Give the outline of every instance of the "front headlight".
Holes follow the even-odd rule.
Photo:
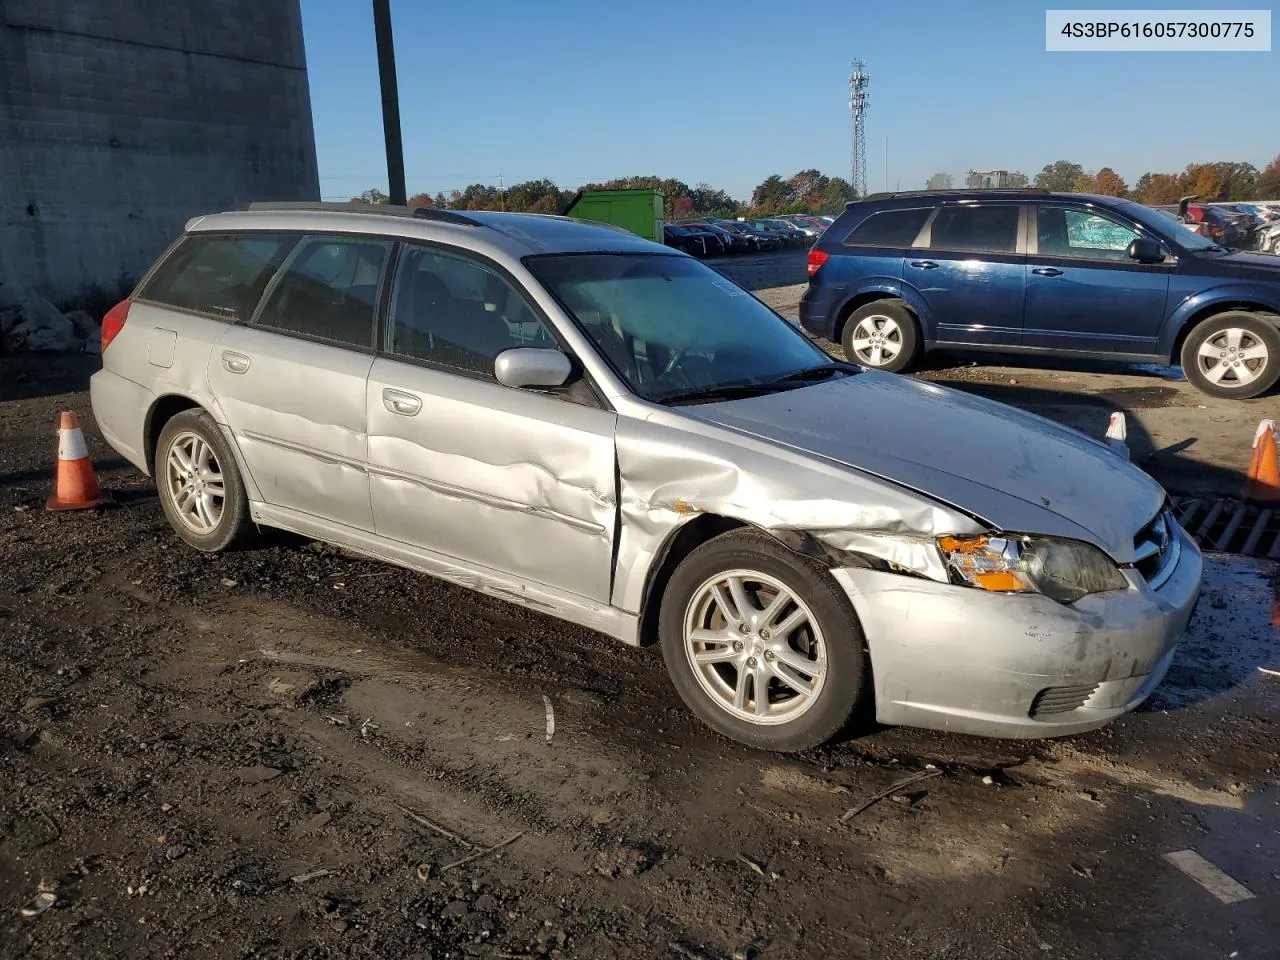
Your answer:
[[[993,592],[1038,592],[1062,603],[1071,603],[1089,594],[1127,588],[1128,582],[1115,563],[1098,548],[1080,541],[1038,537],[1009,535],[1002,537],[940,537],[937,542],[949,570],[959,582]]]

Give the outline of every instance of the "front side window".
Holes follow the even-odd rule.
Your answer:
[[[265,234],[220,235],[211,234],[191,234],[182,240],[155,272],[139,295],[141,299],[234,321],[249,319],[274,269],[294,241],[289,237]]]
[[[1110,218],[1088,210],[1047,206],[1037,209],[1038,250],[1040,255],[1118,261],[1130,261],[1127,253],[1130,243],[1141,235],[1131,228]]]
[[[800,370],[831,363],[825,354],[763,304],[713,270],[690,258],[649,254],[566,254],[528,257],[525,262],[538,279],[566,309],[637,396],[660,402],[680,394],[732,385],[764,384]]]
[[[911,246],[931,212],[929,207],[916,209],[890,210],[873,213],[856,226],[844,240],[846,246],[865,246],[901,248]]]
[[[358,237],[311,237],[302,238],[276,277],[252,322],[269,328],[368,349],[373,347],[374,317],[382,277],[392,242]]]
[[[1011,253],[1015,251],[1020,209],[1015,205],[945,205],[938,213],[931,226],[931,248],[941,250],[969,251],[995,253]]]
[[[558,345],[521,291],[494,269],[478,261],[435,248],[408,244],[403,248],[392,292],[386,343],[388,353],[420,360],[468,373],[492,377],[495,357],[505,350],[524,346],[557,349]]]

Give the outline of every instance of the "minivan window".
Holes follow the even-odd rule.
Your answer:
[[[1002,253],[1015,252],[1020,209],[1015,205],[945,205],[939,211],[932,224],[930,245],[932,249]]]
[[[158,267],[139,294],[139,298],[167,306],[208,314],[227,320],[247,320],[252,314],[266,284],[275,268],[294,241],[292,237],[264,234],[227,235],[221,234],[190,234],[184,238]]]
[[[1139,235],[1137,231],[1110,218],[1089,210],[1048,206],[1037,207],[1038,252],[1042,256],[1051,256],[1105,260],[1128,261],[1128,247]]]
[[[931,212],[931,208],[914,208],[910,209],[880,211],[871,215],[858,224],[844,240],[845,246],[910,247]]]
[[[524,294],[493,268],[465,256],[446,253],[437,248],[407,244],[402,252],[392,293],[385,349],[390,353],[492,378],[495,358],[505,350],[523,346],[557,348],[557,344],[530,305]]]
[[[276,276],[253,321],[257,325],[368,349],[374,346],[374,316],[383,272],[392,242],[365,238],[307,237],[300,242]]]

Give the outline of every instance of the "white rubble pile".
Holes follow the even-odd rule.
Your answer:
[[[100,348],[100,323],[83,311],[72,311],[65,314],[45,298],[33,292],[16,290],[8,283],[0,286],[0,353],[31,352],[98,352]]]

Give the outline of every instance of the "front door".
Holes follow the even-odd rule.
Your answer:
[[[1114,216],[1089,208],[1070,205],[1046,205],[1037,207],[1033,244],[1027,259],[1027,286],[1024,338],[1026,345],[1066,350],[1099,351],[1149,355],[1156,353],[1157,340],[1165,313],[1170,268],[1164,263],[1138,263],[1127,256],[1128,245],[1139,236],[1159,240]]]
[[[214,347],[209,366],[210,383],[241,451],[249,473],[266,502],[364,530],[373,530],[365,461],[367,442],[365,399],[366,383],[373,358],[375,305],[391,243],[360,237],[306,237],[301,238],[270,284],[250,323],[230,326]]]
[[[400,256],[386,326],[384,352],[374,363],[367,384],[368,469],[375,528],[380,535],[603,603],[609,601],[616,511],[614,413],[599,406],[587,390],[536,391],[501,386],[493,377],[493,359],[505,349],[522,346],[558,347],[548,325],[516,285],[495,266],[451,248],[406,244]]]
[[[1019,240],[1022,209],[1017,203],[1006,202],[945,204],[939,209],[915,247],[907,251],[902,274],[903,283],[915,290],[928,308],[934,339],[939,343],[1016,346],[1021,342],[1025,284],[1025,256]]]

